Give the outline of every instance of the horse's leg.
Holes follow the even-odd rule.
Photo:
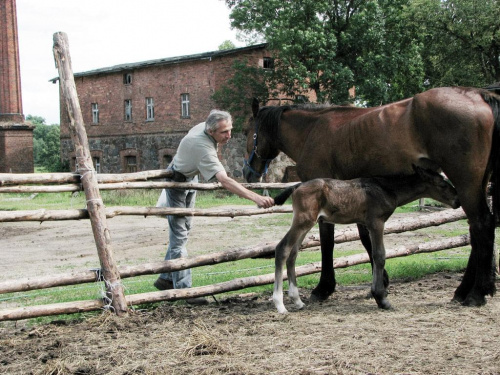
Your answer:
[[[370,235],[368,230],[366,226],[361,224],[357,224],[359,234],[362,245],[364,246],[369,256],[369,258],[372,268],[372,273],[373,271],[373,263],[372,248],[372,244],[370,240]],[[389,277],[385,268],[383,274],[383,278],[384,286],[387,288],[389,285]]]
[[[326,300],[335,290],[336,283],[333,265],[334,234],[334,224],[324,222],[320,218],[319,223],[319,229],[321,246],[322,262],[322,269],[319,283],[313,291],[310,298],[314,301],[319,301]]]
[[[290,231],[285,236],[280,242],[277,246],[275,252],[275,277],[273,295],[273,301],[279,313],[284,314],[288,312],[284,305],[283,300],[283,266],[289,255],[291,247],[287,241]]]
[[[385,260],[385,249],[383,241],[384,222],[380,220],[372,224],[369,231],[371,242],[373,246],[373,270],[372,275],[373,275],[371,291],[372,295],[376,301],[378,306],[383,309],[389,309],[391,306],[387,298],[387,291],[384,280]]]
[[[490,211],[487,203],[486,192],[486,188],[480,183],[481,179],[478,177],[474,178],[470,177],[473,173],[469,173],[469,179],[457,179],[457,181],[470,181],[469,185],[457,185],[457,189],[460,201],[468,219],[471,242],[471,251],[465,273],[459,286],[455,292],[453,300],[469,306],[480,306],[486,303],[485,295],[493,295],[495,292],[495,270],[493,257],[495,230],[495,220],[493,215]],[[473,181],[480,181],[474,185]]]
[[[495,229],[495,221],[494,216],[488,211],[487,207],[483,207],[481,214],[474,217],[468,216],[470,237],[471,239],[471,251],[466,270],[461,283],[455,292],[453,299],[467,306],[480,306],[486,303],[485,296],[488,294],[493,296],[496,290],[494,282],[495,278],[495,268],[493,256]]]

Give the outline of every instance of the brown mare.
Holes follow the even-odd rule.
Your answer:
[[[413,165],[445,173],[457,190],[460,202],[468,218],[472,249],[464,276],[454,295],[454,299],[465,305],[479,306],[486,303],[485,296],[495,294],[495,268],[493,262],[494,232],[500,210],[499,185],[495,180],[499,177],[500,96],[482,89],[453,87],[432,89],[408,99],[379,107],[365,108],[334,106],[327,108],[307,108],[298,106],[260,107],[255,99],[252,107],[254,118],[249,126],[247,140],[247,150],[250,156],[246,162],[244,173],[247,181],[255,182],[260,179],[270,161],[282,151],[296,162],[298,175],[302,181],[320,178],[351,179],[361,177],[407,174],[411,174]],[[335,291],[335,276],[333,266],[334,224],[319,223],[322,258],[322,270],[319,283],[312,293],[312,299],[324,300]],[[361,239],[371,258],[371,245],[367,229],[362,225],[358,225]],[[489,209],[486,196],[486,189],[491,177],[493,184],[493,215]]]
[[[289,295],[297,308],[301,309],[304,305],[300,298],[296,281],[295,262],[300,245],[308,232],[316,223],[363,224],[367,228],[372,246],[373,264],[373,275],[371,293],[380,308],[387,309],[391,307],[387,297],[387,286],[384,281],[385,251],[383,240],[385,223],[393,213],[397,207],[423,197],[429,197],[456,208],[460,206],[457,190],[438,173],[420,168],[414,167],[416,174],[410,175],[361,178],[349,180],[323,179],[313,179],[288,188],[275,198],[275,204],[282,205],[291,194],[293,201],[293,221],[290,229],[277,246],[275,253],[275,276],[273,300],[279,313],[287,313],[283,300],[283,266],[286,261],[289,287]]]

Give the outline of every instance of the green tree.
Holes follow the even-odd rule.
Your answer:
[[[424,72],[420,54],[421,45],[412,42],[408,29],[403,26],[404,16],[402,10],[410,0],[295,0],[288,1],[276,0],[226,0],[226,4],[231,8],[231,25],[254,40],[259,33],[276,56],[274,73],[267,78],[272,88],[278,88],[287,95],[314,90],[319,102],[343,102],[349,99],[349,89],[355,86],[357,98],[374,105],[402,98],[422,89]]]
[[[236,48],[235,44],[231,41],[229,40],[225,40],[220,46],[219,44],[218,50],[222,51],[223,50],[235,49]]]
[[[431,87],[453,85],[476,86],[483,86],[490,83],[500,81],[500,0],[413,0],[408,10],[410,16],[409,20],[422,29],[423,42],[425,47],[422,51],[425,63],[427,84]]]
[[[26,120],[32,123],[35,127],[33,134],[34,160],[35,167],[42,168],[49,172],[59,172],[67,170],[62,164],[60,158],[60,129],[59,125],[46,125],[44,117],[27,115]]]

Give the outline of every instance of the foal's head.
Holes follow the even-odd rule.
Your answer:
[[[455,209],[461,206],[458,198],[458,193],[451,183],[448,181],[440,174],[431,170],[425,169],[415,166],[412,167],[426,188],[426,192],[425,196],[433,199],[450,206]]]

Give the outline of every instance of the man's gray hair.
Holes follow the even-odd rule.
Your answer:
[[[214,109],[210,113],[205,122],[205,126],[207,131],[214,131],[218,128],[219,122],[225,120],[232,123],[232,118],[230,114],[228,112]]]

